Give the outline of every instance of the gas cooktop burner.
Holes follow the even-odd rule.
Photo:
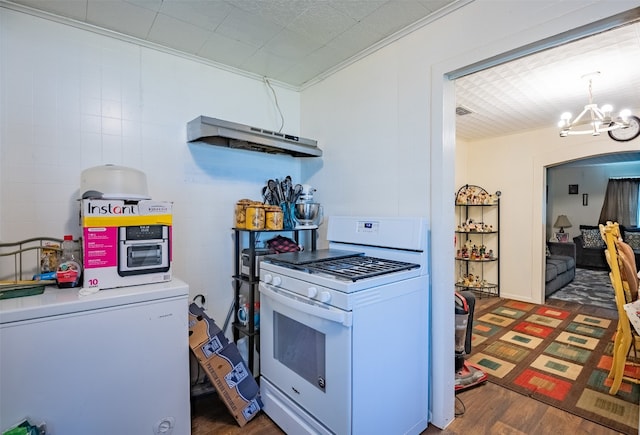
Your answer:
[[[304,269],[312,273],[325,273],[337,277],[349,280],[354,281],[406,270],[409,270],[420,267],[418,264],[408,263],[372,257],[362,256],[356,256],[347,258],[332,260],[321,261],[304,265]]]

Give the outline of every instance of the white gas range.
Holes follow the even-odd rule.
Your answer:
[[[429,287],[427,242],[428,228],[425,218],[330,217],[328,227],[329,250],[280,254],[263,259],[260,270],[261,314],[261,391],[267,413],[286,433],[353,434],[390,433],[420,434],[428,425]]]

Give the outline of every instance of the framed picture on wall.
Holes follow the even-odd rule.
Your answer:
[[[569,242],[569,233],[556,233],[556,238],[558,242],[565,243]]]

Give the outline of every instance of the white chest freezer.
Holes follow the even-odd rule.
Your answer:
[[[48,435],[79,434],[148,434],[181,435],[190,433],[189,349],[188,340],[188,285],[176,278],[168,282],[103,290],[87,296],[78,296],[78,288],[64,289],[48,286],[43,294],[0,301],[0,430],[5,430],[27,417],[35,424],[46,423]]]

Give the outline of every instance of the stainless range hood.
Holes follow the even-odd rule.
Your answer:
[[[322,151],[317,146],[317,141],[292,135],[267,130],[204,116],[200,116],[187,123],[187,138],[189,142],[203,142],[212,145],[270,153],[287,154],[297,157],[317,157],[322,156]]]

